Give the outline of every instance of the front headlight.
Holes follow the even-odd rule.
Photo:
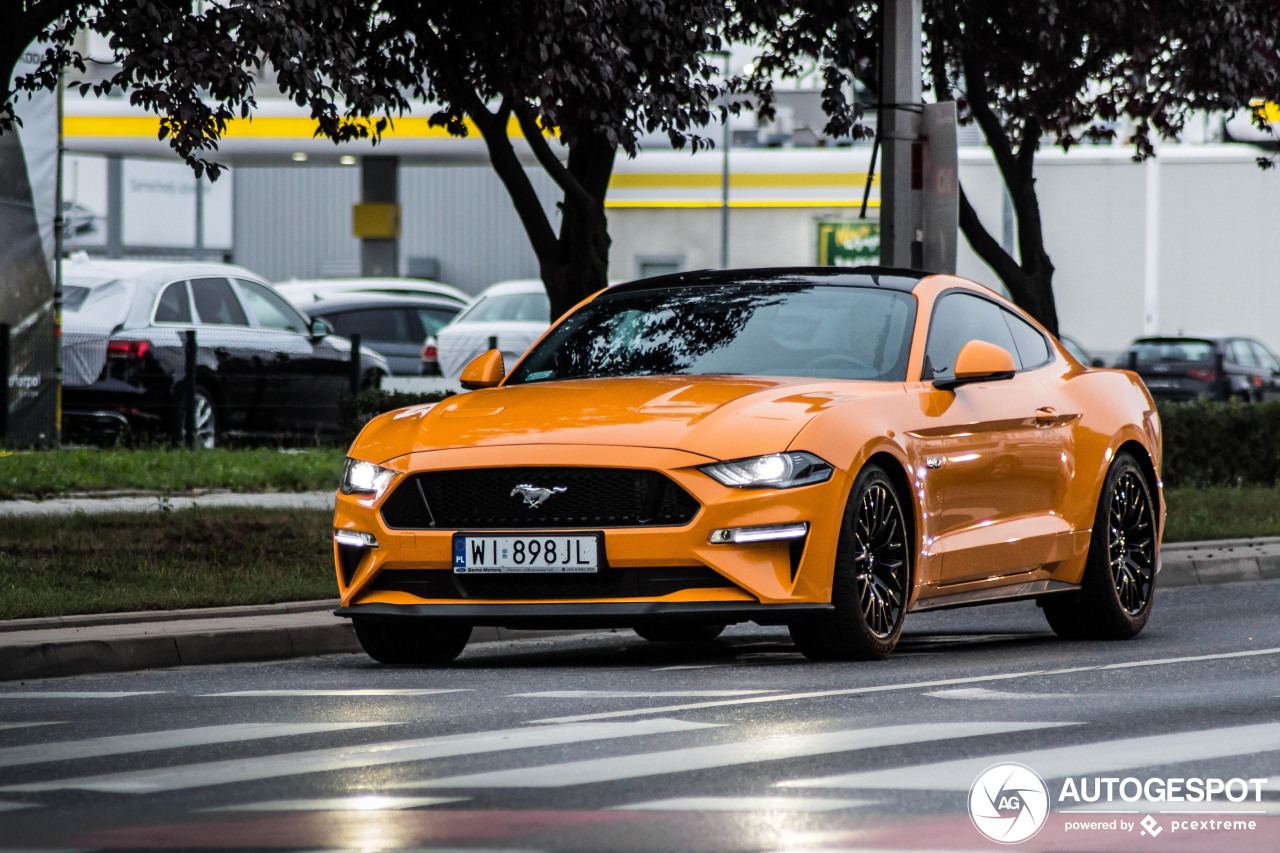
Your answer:
[[[383,493],[393,478],[394,471],[364,461],[346,458],[339,487],[341,494],[365,493],[374,495],[375,499]]]
[[[779,488],[788,488],[824,482],[831,477],[834,468],[822,459],[808,452],[779,453],[700,466],[698,470],[707,474],[725,486],[744,488],[756,487]]]

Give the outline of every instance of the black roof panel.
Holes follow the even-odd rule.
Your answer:
[[[699,286],[733,284],[815,284],[888,288],[910,293],[920,281],[931,273],[916,270],[871,266],[854,267],[789,267],[721,270],[702,270],[670,274],[623,283],[610,288],[608,292],[627,292],[679,286]]]

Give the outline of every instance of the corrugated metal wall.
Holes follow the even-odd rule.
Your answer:
[[[360,200],[360,167],[294,166],[288,167],[238,167],[235,185],[235,261],[273,280],[359,274],[359,241],[351,236],[351,206]],[[402,166],[399,173],[399,193],[402,207],[401,270],[407,271],[410,258],[437,258],[441,280],[473,293],[501,279],[537,277],[537,262],[507,192],[490,165]],[[558,229],[554,204],[559,195],[553,182],[540,170],[530,170],[533,183]]]

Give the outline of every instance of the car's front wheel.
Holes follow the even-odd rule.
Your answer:
[[[1128,639],[1138,634],[1149,620],[1155,591],[1157,527],[1156,508],[1143,471],[1131,455],[1122,452],[1116,458],[1107,474],[1096,512],[1093,531],[1080,593],[1046,598],[1043,607],[1048,623],[1058,635],[1070,639]]]
[[[790,633],[797,647],[807,657],[818,660],[882,660],[892,652],[901,634],[909,592],[912,543],[906,513],[892,481],[880,467],[869,464],[857,477],[844,512],[835,562],[832,591],[833,611],[791,624]]]
[[[354,617],[352,621],[356,636],[366,654],[382,664],[443,664],[453,660],[464,650],[472,631],[471,625],[444,622],[429,622],[407,619],[381,619]]]

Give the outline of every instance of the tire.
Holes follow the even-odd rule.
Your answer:
[[[645,640],[653,642],[682,642],[686,643],[707,642],[716,639],[724,630],[726,625],[690,623],[660,623],[634,627],[635,633]]]
[[[910,586],[913,545],[903,503],[885,472],[876,465],[869,465],[857,476],[844,511],[833,572],[832,601],[835,611],[804,619],[789,626],[792,639],[806,657],[816,660],[879,660],[891,654],[901,635]]]
[[[1105,479],[1094,521],[1093,532],[1079,595],[1048,597],[1044,602],[1044,614],[1054,632],[1066,639],[1120,640],[1134,637],[1142,630],[1150,617],[1155,591],[1156,516],[1149,486],[1139,465],[1130,454],[1122,453],[1116,457]]]
[[[205,388],[197,387],[195,393],[195,449],[212,449],[217,446],[219,425],[216,405],[211,394]],[[179,444],[186,445],[186,434],[185,395],[180,393],[176,405],[176,433]]]
[[[376,619],[353,617],[352,622],[358,640],[368,656],[382,664],[443,664],[454,660],[464,650],[472,631],[472,625],[414,620]]]

